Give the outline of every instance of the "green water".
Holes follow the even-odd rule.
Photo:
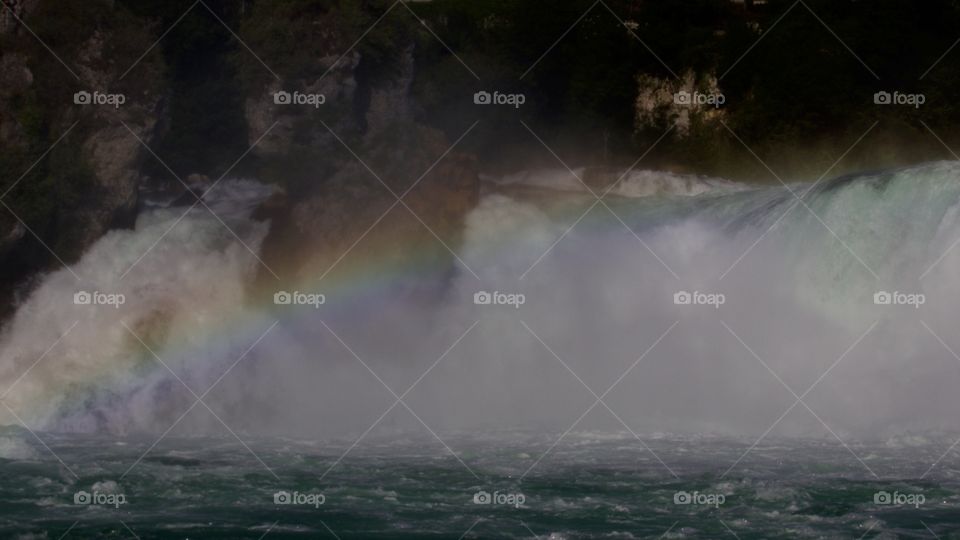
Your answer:
[[[960,485],[952,453],[923,475],[953,442],[945,436],[905,445],[890,442],[844,447],[835,440],[765,440],[726,473],[751,445],[751,440],[665,435],[643,436],[659,460],[630,434],[571,433],[547,453],[559,434],[495,434],[444,438],[462,464],[434,438],[400,437],[367,440],[338,461],[352,441],[311,442],[252,439],[247,450],[235,439],[165,439],[136,464],[153,441],[38,434],[50,446],[50,452],[28,433],[3,438],[7,454],[21,454],[15,459],[0,459],[0,534],[4,538],[345,538],[935,538],[960,538]],[[113,497],[114,504],[74,504],[78,490]],[[311,497],[314,504],[275,504],[274,494],[283,491]],[[877,492],[897,493],[901,500],[893,504],[876,504]],[[678,491],[701,497],[693,504],[675,504]],[[479,504],[473,499],[480,490],[491,494],[490,504]]]

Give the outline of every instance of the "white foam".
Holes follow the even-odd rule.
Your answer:
[[[641,170],[616,171],[606,175],[610,182],[617,181],[616,185],[609,190],[611,194],[632,198],[640,198],[656,196],[694,196],[709,192],[723,190],[727,191],[749,189],[747,185],[715,177],[640,169]],[[588,192],[586,175],[588,172],[586,168],[576,168],[571,171],[566,169],[543,169],[527,170],[507,175],[492,181],[503,186],[518,185],[530,186],[561,191]],[[604,185],[593,191],[603,191],[609,188]]]

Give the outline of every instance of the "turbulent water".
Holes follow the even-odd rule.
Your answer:
[[[58,538],[72,526],[77,537],[205,538],[388,537],[831,538],[960,537],[955,442],[960,433],[960,342],[953,333],[960,290],[960,165],[943,162],[788,186],[748,187],[724,180],[645,171],[629,173],[617,184],[592,191],[569,171],[539,171],[502,178],[467,219],[455,271],[411,276],[375,259],[355,282],[297,284],[301,293],[325,296],[321,305],[258,305],[248,294],[268,224],[250,220],[251,211],[270,191],[253,181],[229,181],[210,194],[207,208],[154,208],[143,213],[135,230],[110,232],[74,266],[45,276],[0,335],[0,423],[11,426],[0,437],[0,528],[9,536]],[[97,293],[106,306],[74,302],[79,292]],[[99,498],[90,505],[73,499],[80,491]],[[305,504],[274,504],[285,493]]]
[[[649,448],[669,461],[678,478],[673,477],[629,434],[578,433],[573,434],[524,480],[517,477],[553,443],[552,437],[509,434],[448,438],[479,479],[449,455],[438,443],[401,437],[373,438],[358,447],[348,460],[330,469],[350,440],[310,443],[276,439],[250,440],[258,455],[273,467],[279,481],[233,440],[170,439],[164,442],[115,487],[108,481],[138,458],[141,450],[135,443],[120,445],[114,439],[47,434],[48,441],[81,478],[74,482],[52,459],[5,461],[2,468],[0,533],[5,537],[58,538],[71,527],[75,538],[269,538],[842,538],[934,538],[955,538],[960,526],[957,472],[919,481],[871,477],[843,448],[828,442],[773,439],[755,452],[748,465],[722,478],[718,470],[735,461],[751,440],[661,435],[649,439]],[[911,470],[919,459],[934,459],[941,449],[932,442],[919,447],[855,447],[876,465]],[[77,485],[104,493],[122,493],[126,497],[120,506],[72,504]],[[875,504],[876,493],[925,494],[921,506]],[[323,504],[275,505],[274,493],[324,494]],[[723,495],[722,504],[673,504],[677,492]],[[475,504],[474,497],[483,491],[491,494],[491,504]],[[507,499],[511,495],[523,495],[523,504]]]

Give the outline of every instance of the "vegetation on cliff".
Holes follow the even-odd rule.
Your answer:
[[[150,47],[150,29],[139,19],[122,7],[104,0],[87,2],[37,2],[21,15],[25,24],[13,23],[0,33],[0,189],[5,207],[0,209],[0,250],[4,259],[0,275],[0,298],[10,293],[7,285],[34,271],[59,264],[57,257],[65,261],[75,260],[89,244],[111,226],[130,224],[135,210],[135,178],[123,175],[124,171],[137,167],[137,156],[120,148],[105,160],[101,147],[118,129],[126,131],[113,117],[121,115],[134,130],[145,130],[155,115],[155,92],[163,86],[159,82],[160,68],[150,54],[141,59],[137,77],[120,78],[121,72]],[[121,113],[74,103],[75,92],[95,90],[129,95],[128,107]],[[115,172],[111,177],[97,175],[107,169]]]

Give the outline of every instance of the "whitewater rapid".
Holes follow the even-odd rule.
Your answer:
[[[886,438],[907,432],[933,432],[960,429],[956,410],[960,380],[960,344],[954,331],[959,290],[960,166],[952,161],[793,185],[746,186],[725,180],[646,171],[631,173],[599,203],[568,171],[539,171],[499,179],[500,184],[545,187],[540,198],[487,194],[467,218],[455,276],[443,271],[419,279],[446,283],[433,298],[411,300],[409,283],[389,282],[349,295],[314,286],[332,300],[318,309],[284,309],[253,304],[247,296],[258,264],[255,254],[270,224],[249,220],[251,210],[268,191],[252,181],[229,181],[210,204],[237,235],[200,207],[172,226],[184,209],[145,211],[132,231],[114,231],[99,241],[71,270],[52,271],[18,309],[0,337],[0,393],[14,385],[4,400],[31,427],[50,430],[162,432],[195,401],[180,379],[200,395],[255,342],[257,346],[203,399],[232,428],[253,433],[323,437],[362,432],[393,404],[398,394],[417,416],[398,406],[378,424],[380,430],[423,429],[420,421],[441,432],[513,428],[563,431],[588,410],[575,429],[650,432],[703,432],[760,436],[769,427],[775,434],[842,438]],[[112,291],[126,296],[123,306],[92,309],[71,303],[77,290]],[[223,430],[200,406],[177,427],[185,433]],[[475,304],[479,292],[523,294],[523,305]],[[875,295],[886,292],[924,297],[924,304],[877,305]],[[674,303],[677,293],[723,296],[721,306]],[[168,229],[166,236],[120,280],[124,272]],[[0,409],[0,423],[19,423]],[[551,198],[574,191],[582,200]]]

